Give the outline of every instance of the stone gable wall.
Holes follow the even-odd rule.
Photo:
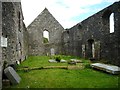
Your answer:
[[[62,33],[64,30],[64,29],[59,23],[52,15],[47,9],[44,9],[42,13],[32,22],[30,26],[28,26],[29,38],[29,55],[43,55],[50,54],[50,49],[53,48],[54,48],[55,52],[55,54],[60,54],[61,52],[61,42],[62,38],[61,40]],[[43,31],[45,30],[49,32],[49,43],[47,44],[43,43]]]

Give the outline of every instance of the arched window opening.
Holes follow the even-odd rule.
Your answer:
[[[46,29],[44,32],[43,30],[43,42],[45,43],[49,43],[49,33]]]
[[[109,20],[110,18],[110,33],[113,33],[114,31],[114,13],[111,14]]]

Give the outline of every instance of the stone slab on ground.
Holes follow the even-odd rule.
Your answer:
[[[4,71],[5,74],[10,81],[13,85],[21,83],[20,82],[21,78],[20,77],[13,68],[9,66],[10,67],[7,67]]]
[[[70,61],[78,63],[82,63],[82,60],[72,59],[70,59]]]
[[[91,64],[91,67],[94,68],[105,71],[112,74],[119,74],[120,72],[120,67],[112,65],[105,64],[99,63],[95,63]]]
[[[57,61],[53,59],[51,59],[47,62],[53,63],[57,63]]]
[[[62,59],[60,62],[63,63],[67,63],[67,61]]]

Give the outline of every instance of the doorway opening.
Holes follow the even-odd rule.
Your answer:
[[[89,39],[88,42],[88,56],[89,58],[93,58],[94,60],[95,56],[95,51],[94,40],[93,39]]]

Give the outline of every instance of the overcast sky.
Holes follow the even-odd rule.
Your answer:
[[[50,12],[58,21],[65,29],[68,28],[69,28],[80,22],[90,16],[96,13],[106,7],[110,5],[116,1],[119,1],[117,0],[21,0],[23,13],[24,17],[24,21],[27,27],[42,11],[43,11],[45,7],[50,11]]]

